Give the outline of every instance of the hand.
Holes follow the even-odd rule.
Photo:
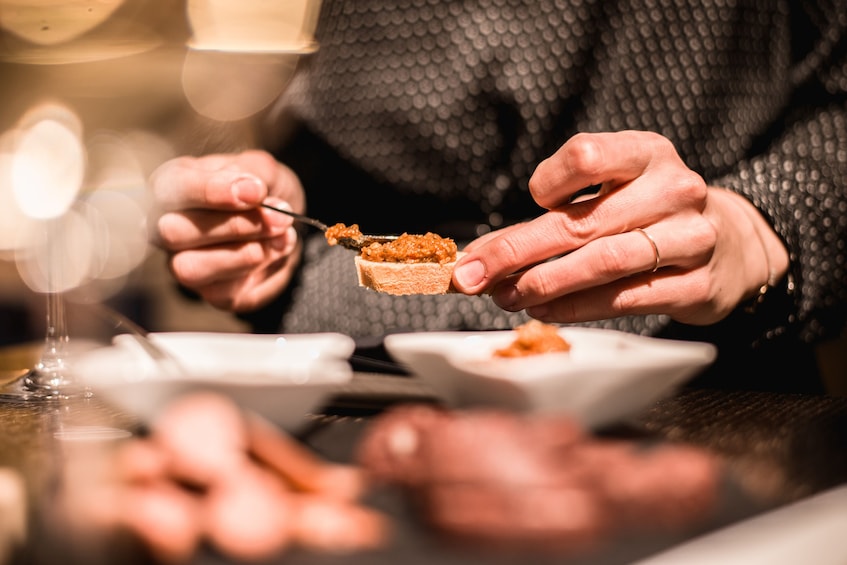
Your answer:
[[[156,243],[170,254],[169,268],[179,283],[196,292],[206,301],[218,308],[238,312],[250,311],[270,302],[290,281],[299,260],[298,236],[289,217],[258,207],[264,201],[301,212],[304,207],[303,189],[295,174],[262,151],[248,151],[239,154],[176,158],[161,165],[151,176],[152,192],[158,212],[152,223]]]
[[[652,132],[625,131],[614,133],[578,134],[565,143],[556,153],[538,166],[528,185],[535,200],[549,211],[536,219],[489,234],[471,243],[454,270],[454,285],[465,294],[490,293],[495,303],[509,311],[525,310],[530,316],[548,322],[570,323],[636,314],[666,314],[681,322],[706,325],[722,320],[743,300],[753,296],[765,282],[776,282],[788,269],[788,255],[784,245],[761,214],[746,199],[727,190],[709,186],[683,163],[669,140]],[[600,189],[592,198],[573,198],[583,188],[598,185]]]

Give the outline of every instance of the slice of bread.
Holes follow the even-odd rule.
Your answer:
[[[380,292],[395,295],[430,294],[444,294],[456,292],[452,284],[452,275],[455,262],[444,263],[426,262],[414,263],[378,262],[365,260],[360,256],[356,256],[355,261],[358,275],[359,285]],[[463,254],[458,252],[457,259]]]

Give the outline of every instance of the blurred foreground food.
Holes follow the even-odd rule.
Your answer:
[[[706,451],[682,445],[643,446],[631,441],[595,438],[567,417],[535,417],[485,409],[450,411],[427,405],[405,405],[383,414],[369,429],[359,445],[358,461],[375,481],[402,486],[434,529],[455,539],[489,547],[496,546],[577,553],[594,549],[620,535],[663,534],[686,531],[709,520],[717,508],[722,464]]]

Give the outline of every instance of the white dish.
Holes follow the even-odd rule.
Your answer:
[[[491,406],[526,412],[569,414],[587,426],[594,428],[618,422],[634,416],[712,363],[718,352],[713,344],[660,339],[608,330],[562,326],[557,332],[572,345],[568,353],[552,353],[515,358],[494,358],[493,350],[508,346],[517,337],[514,330],[479,332],[441,332],[393,334],[386,337],[385,345],[390,355],[431,386],[450,406]]]
[[[112,404],[147,422],[155,420],[167,404],[177,396],[198,390],[211,390],[228,396],[243,408],[254,411],[290,431],[299,427],[310,412],[320,407],[338,386],[350,381],[353,372],[348,360],[356,345],[351,337],[336,333],[273,335],[203,332],[150,333],[149,340],[172,357],[173,363],[158,361],[146,352],[134,336],[123,334],[116,336],[111,345],[88,350],[71,360],[71,371],[81,383]]]
[[[671,548],[653,556],[637,562],[637,565],[673,565],[681,563],[687,565],[793,565],[804,563],[819,565],[842,565],[847,562],[847,543],[843,542],[847,526],[847,486],[841,485],[717,530]]]

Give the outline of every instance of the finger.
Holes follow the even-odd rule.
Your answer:
[[[237,169],[227,168],[213,169],[196,159],[188,158],[180,158],[164,165],[152,175],[152,190],[157,206],[165,211],[195,208],[205,208],[239,210],[254,208],[267,194],[266,184],[256,176]]]
[[[198,158],[182,157],[171,160],[158,168],[151,176],[152,191],[158,206],[164,210],[203,208],[238,210],[256,207],[268,194],[268,186],[279,184],[295,186],[297,180],[290,171],[281,167],[268,153],[260,151],[248,151],[235,155],[214,154]]]
[[[705,264],[709,261],[717,235],[712,225],[698,215],[690,220],[659,224],[647,228],[643,231],[633,231],[600,238],[589,243],[565,256],[534,266],[517,276],[508,278],[493,288],[490,294],[497,306],[510,311],[519,311],[548,301],[555,298],[605,284],[640,273],[675,266],[687,269]]]
[[[296,246],[297,238],[295,229],[290,228],[285,235],[267,239],[181,251],[171,257],[169,267],[175,278],[181,283],[190,288],[200,287],[246,275],[253,270],[288,256]]]
[[[257,209],[246,212],[236,213],[207,210],[194,210],[165,213],[157,220],[158,245],[170,251],[179,251],[229,242],[247,241],[264,237],[284,235],[293,224],[293,219],[285,215]]]
[[[669,216],[681,218],[696,218],[703,210],[708,192],[705,183],[700,176],[685,168],[675,167],[660,174],[641,177],[633,181],[623,190],[609,191],[588,200],[566,204],[554,209],[531,221],[491,238],[463,256],[454,269],[454,283],[457,289],[467,294],[478,294],[512,274],[579,248],[591,241],[607,236],[628,232],[637,227],[654,224]]]
[[[485,234],[478,237],[467,244],[462,250],[466,252],[469,252],[479,248],[489,241],[496,237],[502,236],[511,230],[516,229],[523,224],[513,224]]]
[[[193,289],[205,301],[219,309],[235,312],[251,312],[267,304],[274,299],[289,281],[296,267],[295,256],[286,255],[281,258],[249,272],[244,276],[237,276],[230,279],[222,280]]]
[[[680,274],[674,268],[617,280],[612,283],[565,295],[554,300],[526,309],[527,314],[536,319],[551,323],[572,323],[607,319],[629,315],[666,314],[684,323],[695,323],[699,305],[707,304],[715,292],[710,285],[707,269],[698,269]]]
[[[575,194],[588,186],[607,184],[622,184],[641,176],[653,163],[670,157],[678,161],[678,156],[671,142],[662,136],[650,132],[623,131],[607,133],[577,134],[564,143],[553,155],[540,163],[534,172],[529,182],[530,191],[534,199],[543,207],[550,209],[567,202]]]

